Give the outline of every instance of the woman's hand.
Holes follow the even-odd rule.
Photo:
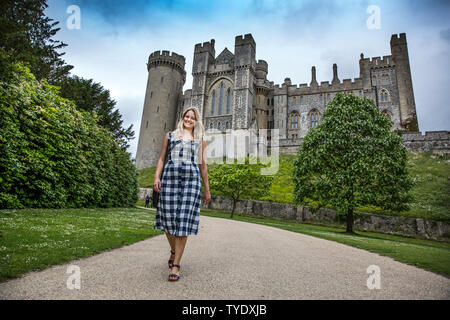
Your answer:
[[[159,178],[155,178],[154,181],[153,185],[153,189],[157,192],[160,193],[161,189],[161,182]]]
[[[208,204],[211,200],[211,195],[209,190],[204,192],[203,201],[204,205],[208,205]]]

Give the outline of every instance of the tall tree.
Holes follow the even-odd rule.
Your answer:
[[[60,57],[65,54],[57,51],[66,46],[66,44],[53,38],[60,29],[56,27],[58,23],[44,14],[44,10],[48,7],[46,0],[2,0],[0,3],[0,51],[4,51],[0,56],[1,61],[0,66],[5,66],[5,59],[12,63],[21,61],[27,64],[34,75],[39,79],[46,78],[49,83],[55,83],[68,75],[73,66],[67,65]]]
[[[131,125],[127,128],[122,128],[123,121],[121,115],[118,110],[114,110],[116,103],[110,96],[109,90],[104,89],[100,83],[96,83],[91,79],[84,79],[77,76],[72,76],[64,79],[57,84],[60,86],[60,95],[65,98],[74,101],[78,109],[81,109],[90,112],[95,112],[98,116],[98,124],[105,128],[111,132],[115,140],[119,142],[120,146],[126,149],[129,145],[128,142],[134,138],[134,132]]]
[[[351,94],[338,93],[333,100],[329,102],[326,110],[323,115],[323,121],[318,127],[311,129],[306,136],[295,160],[294,175],[294,199],[296,203],[306,205],[313,201],[318,202],[319,206],[330,205],[347,216],[346,232],[353,233],[353,214],[356,207],[367,205],[373,205],[390,210],[408,210],[407,204],[410,199],[408,192],[412,185],[412,181],[406,171],[407,155],[406,150],[401,144],[401,137],[391,130],[392,122],[385,116],[380,113],[372,100],[365,98],[361,99]]]

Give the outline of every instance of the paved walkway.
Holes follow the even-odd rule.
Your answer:
[[[201,216],[199,235],[189,237],[181,263],[180,281],[169,283],[167,261],[170,254],[166,235],[161,235],[131,245],[53,267],[40,272],[34,272],[0,284],[0,299],[259,299],[450,299],[450,279],[418,268],[397,262],[390,258],[334,242],[271,227],[237,221]],[[68,289],[66,283],[70,275],[66,273],[70,265],[79,265],[81,273],[81,289]],[[367,282],[368,277],[367,268],[371,265],[379,266],[381,274],[380,289],[368,289]]]

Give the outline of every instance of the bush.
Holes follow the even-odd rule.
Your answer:
[[[38,82],[28,69],[20,64],[14,64],[11,76],[7,82],[0,82],[0,208],[15,208],[34,207],[45,208],[82,207],[105,207],[132,206],[137,200],[138,187],[136,170],[130,159],[130,154],[118,146],[108,131],[98,126],[95,116],[83,111],[78,111],[74,103],[59,96],[57,88],[48,84],[45,80]]]

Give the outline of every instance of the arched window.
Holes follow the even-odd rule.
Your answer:
[[[384,115],[391,121],[393,121],[392,118],[392,114],[387,110],[383,110],[382,113]]]
[[[212,94],[212,98],[211,111],[211,115],[214,115],[215,102],[215,98],[216,94],[215,93],[215,89]]]
[[[298,122],[299,124],[299,116],[297,112],[293,112],[290,117],[290,129],[298,129],[299,127]]]
[[[310,114],[311,128],[314,128],[318,126],[319,122],[319,112],[316,110],[312,110]]]
[[[389,93],[386,89],[382,89],[380,92],[380,101],[383,102],[389,102]]]
[[[300,96],[300,104],[303,104],[303,96]]]
[[[218,114],[221,115],[222,113],[222,109],[223,93],[223,88],[224,86],[222,81],[220,89],[219,105],[219,109]]]
[[[222,129],[221,126],[221,122],[218,122],[218,127],[217,127],[220,131]]]
[[[210,125],[210,129],[213,129],[213,123],[211,121]]]
[[[272,107],[274,104],[274,98],[272,96],[271,103]]]
[[[231,113],[231,107],[230,109],[231,103],[231,92],[230,88],[228,88],[227,93],[227,111],[226,109],[227,114]]]
[[[372,77],[372,85],[375,86],[377,85],[377,79],[375,75],[373,76]]]
[[[226,123],[226,129],[230,129],[230,125],[228,121]]]

